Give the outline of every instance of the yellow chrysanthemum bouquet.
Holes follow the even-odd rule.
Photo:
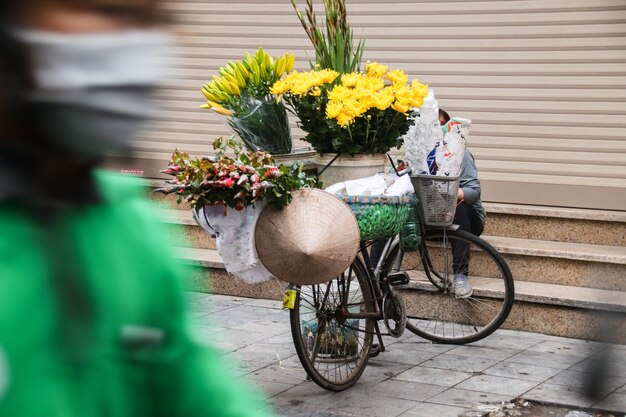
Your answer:
[[[248,54],[240,61],[230,62],[219,70],[219,75],[214,76],[212,81],[205,83],[201,90],[207,101],[203,108],[212,109],[219,114],[225,116],[229,126],[243,141],[247,148],[252,151],[267,151],[273,154],[283,154],[291,152],[292,144],[287,113],[283,104],[270,94],[270,87],[285,74],[292,71],[295,59],[292,53],[276,58],[272,57],[261,48],[254,55]]]
[[[428,86],[415,80],[410,83],[406,74],[399,70],[389,70],[387,66],[368,62],[365,72],[354,72],[341,75],[337,72],[329,69],[300,72],[295,71],[275,83],[271,89],[271,93],[280,96],[299,118],[299,125],[307,134],[304,139],[319,153],[361,154],[368,153],[383,153],[396,146],[398,140],[409,128],[413,109],[420,107],[427,94]]]

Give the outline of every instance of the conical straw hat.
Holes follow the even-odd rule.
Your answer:
[[[280,209],[269,206],[263,211],[257,223],[255,237],[258,255],[265,267],[278,278],[287,282],[303,285],[312,285],[328,281],[344,272],[354,260],[359,249],[360,234],[357,221],[351,209],[339,199],[324,191],[316,189],[303,189],[292,193],[292,204]]]

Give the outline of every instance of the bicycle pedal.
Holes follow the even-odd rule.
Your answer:
[[[387,281],[390,285],[394,286],[405,285],[409,284],[410,280],[409,276],[408,276],[407,272],[401,271],[403,272],[396,272],[388,275],[387,277]]]

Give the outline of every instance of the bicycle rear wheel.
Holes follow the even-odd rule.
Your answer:
[[[357,259],[346,272],[325,284],[300,287],[294,308],[290,311],[290,321],[292,334],[296,351],[303,367],[309,376],[317,385],[328,390],[339,391],[349,388],[356,382],[363,372],[367,363],[372,342],[375,322],[373,318],[348,318],[345,313],[374,312],[375,308],[368,281],[368,275],[361,262]]]
[[[483,240],[467,232],[441,229],[426,231],[420,252],[404,253],[398,243],[394,246],[386,260],[385,267],[389,272],[406,271],[410,279],[409,284],[401,287],[396,287],[396,291],[404,300],[407,312],[406,328],[420,336],[438,343],[453,344],[461,344],[474,342],[491,334],[503,324],[511,310],[514,300],[514,283],[510,269],[502,257],[493,247]],[[464,298],[456,297],[454,293],[454,280],[456,272],[462,272],[466,274],[473,289],[471,296]]]

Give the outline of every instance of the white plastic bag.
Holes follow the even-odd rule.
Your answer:
[[[394,174],[377,174],[377,175],[335,184],[325,189],[325,191],[335,195],[340,193],[352,196],[377,196],[381,195],[388,196],[402,196],[413,193],[414,189],[409,175],[398,176]]]
[[[255,229],[258,218],[266,206],[266,202],[259,202],[254,206],[250,206],[240,211],[222,206],[206,206],[193,210],[195,220],[204,230],[211,234],[217,235],[216,243],[218,251],[228,272],[249,283],[257,283],[271,279],[272,275],[262,264],[257,254],[255,242]]]
[[[436,160],[438,168],[437,175],[444,176],[458,176],[460,173],[465,151],[465,140],[456,132],[454,133],[448,133],[443,141],[443,145],[437,148]]]
[[[444,137],[450,133],[457,133],[467,142],[469,138],[469,131],[471,124],[471,120],[457,117],[452,117],[442,128]]]
[[[388,187],[384,194],[387,196],[395,196],[400,197],[408,194],[412,194],[414,192],[414,188],[409,175],[402,175],[404,176],[397,177],[394,183]]]
[[[383,194],[388,185],[382,176],[377,174],[373,176],[347,181],[345,183],[346,191],[348,195],[361,195],[365,196],[374,195],[374,196]]]
[[[325,191],[329,193],[334,195],[340,193],[344,193],[345,191],[345,184],[344,182],[341,182],[334,184],[326,188],[325,187]]]
[[[442,127],[444,134],[442,145],[437,148],[436,156],[436,160],[438,167],[437,175],[446,176],[458,176],[461,171],[461,167],[464,157],[469,129],[471,123],[470,119],[452,118],[447,124]]]
[[[419,116],[414,118],[414,122],[406,133],[402,138],[405,150],[405,160],[414,174],[434,174],[435,160],[435,155],[437,144],[441,142],[443,135],[439,120],[439,112],[438,103],[435,97],[433,89],[429,89],[428,94],[419,110]]]

